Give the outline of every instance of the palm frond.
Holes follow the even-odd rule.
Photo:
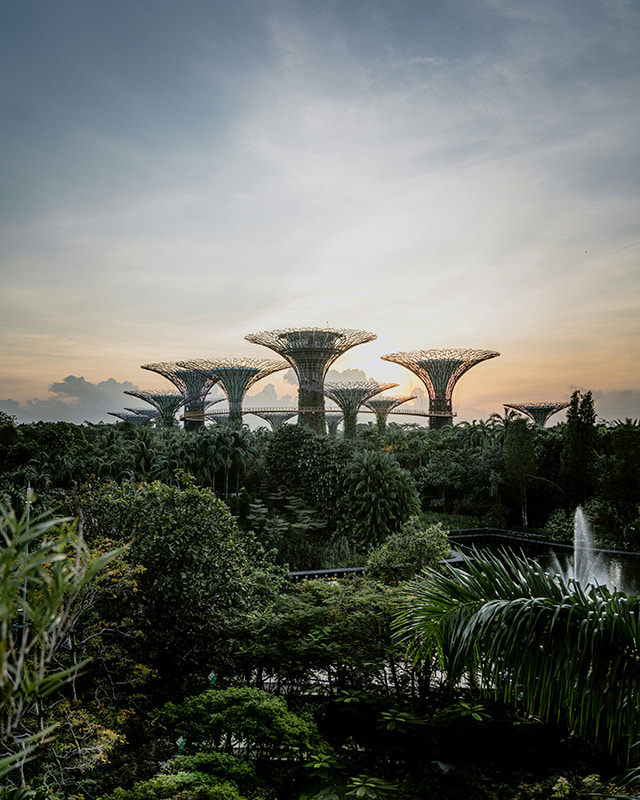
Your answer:
[[[613,753],[628,749],[631,741],[640,731],[640,598],[597,585],[585,585],[546,573],[539,564],[503,551],[497,554],[474,553],[462,569],[453,569],[446,575],[432,571],[408,584],[409,598],[396,623],[397,634],[406,641],[409,654],[417,660],[437,655],[449,681],[456,684],[466,677],[505,702],[513,703],[521,699],[527,712],[563,723],[590,743]]]

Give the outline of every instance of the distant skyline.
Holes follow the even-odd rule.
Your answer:
[[[327,325],[373,331],[379,339],[351,350],[334,364],[337,371],[360,370],[367,378],[400,383],[390,394],[423,389],[416,377],[379,357],[393,351],[453,347],[497,349],[502,356],[470,369],[453,394],[457,420],[486,417],[508,403],[567,400],[575,388],[592,390],[600,418],[640,417],[640,376],[637,365],[640,336],[640,6],[628,0],[396,0],[237,0],[233,4],[210,0],[60,0],[49,4],[0,0],[2,190],[0,203],[0,409],[29,419],[115,420],[106,414],[130,405],[123,389],[167,386],[139,368],[142,363],[222,356],[272,357],[270,351],[244,341],[244,335],[274,328]],[[270,376],[252,391],[287,405],[295,396],[294,384]]]

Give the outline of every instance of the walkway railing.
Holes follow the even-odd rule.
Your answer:
[[[512,544],[516,543],[532,545],[538,545],[559,550],[573,551],[575,546],[571,543],[558,542],[538,534],[530,534],[525,532],[493,528],[478,528],[474,529],[453,529],[448,531],[449,541],[453,548],[457,547],[464,550],[469,550],[472,546],[468,542],[484,539]],[[337,579],[351,575],[363,574],[366,570],[366,566],[355,567],[293,571],[289,573],[293,581],[333,578]],[[599,549],[595,552],[611,555],[633,556],[640,557],[640,552],[603,549]],[[445,563],[455,564],[461,562],[463,558],[455,554],[455,549],[452,558],[444,559]]]

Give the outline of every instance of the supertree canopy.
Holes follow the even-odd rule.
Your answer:
[[[433,349],[393,353],[381,356],[383,360],[398,363],[418,376],[425,386],[430,397],[430,427],[437,428],[452,424],[453,413],[452,408],[452,396],[455,385],[462,375],[472,367],[483,361],[499,356],[499,352],[488,350],[464,349]]]
[[[377,336],[372,333],[354,329],[305,328],[265,331],[245,336],[245,340],[270,348],[286,359],[296,373],[299,383],[298,401],[299,421],[319,432],[325,432],[324,397],[321,391],[327,371],[336,359],[354,346],[375,340]]]
[[[273,410],[267,411],[251,409],[247,409],[246,412],[255,415],[268,422],[274,432],[286,422],[298,414],[297,410]]]
[[[116,417],[123,421],[128,422],[137,427],[147,424],[156,414],[155,410],[152,415],[146,416],[140,414],[124,411],[126,412],[107,412],[108,414]]]
[[[159,362],[142,365],[140,368],[158,373],[172,382],[185,398],[185,411],[188,416],[185,420],[185,429],[190,430],[204,427],[204,414],[207,394],[219,379],[207,377],[200,372],[193,369],[186,369],[175,362]]]
[[[149,403],[157,409],[160,422],[163,427],[171,427],[176,424],[175,415],[180,408],[184,405],[185,399],[181,391],[171,391],[163,392],[156,390],[125,390],[124,393],[135,397]]]
[[[130,413],[143,418],[145,422],[151,421],[157,417],[159,413],[157,409],[153,408],[129,407],[125,407],[125,411],[130,412]]]
[[[356,423],[358,410],[363,403],[378,394],[390,388],[396,387],[398,383],[379,383],[373,380],[354,382],[342,382],[327,384],[315,390],[322,392],[324,396],[332,400],[339,406],[343,413],[343,427],[345,439],[355,440],[356,434]]]
[[[383,436],[385,434],[387,418],[390,412],[398,406],[408,401],[416,398],[415,394],[414,395],[392,397],[394,396],[375,397],[365,402],[364,405],[375,413],[378,433]]]
[[[522,404],[514,403],[504,403],[505,409],[509,408],[525,414],[531,418],[539,427],[544,428],[547,421],[552,415],[570,405],[568,401],[550,402],[526,403]]]
[[[229,422],[242,422],[242,403],[247,390],[254,384],[263,378],[275,372],[289,367],[288,362],[281,360],[274,360],[247,358],[213,358],[209,359],[195,359],[183,362],[179,362],[182,367],[200,372],[204,376],[219,381],[227,396],[229,407]]]

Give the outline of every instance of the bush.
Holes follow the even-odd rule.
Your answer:
[[[110,795],[103,795],[102,800],[245,800],[239,792],[237,786],[229,782],[218,782],[213,778],[199,773],[189,772],[178,772],[174,774],[161,775],[135,785],[130,789],[117,788]]]
[[[389,583],[410,579],[425,568],[437,568],[445,557],[449,557],[450,549],[447,534],[440,523],[426,527],[422,525],[418,516],[413,516],[402,525],[400,532],[390,535],[382,545],[371,553],[367,562],[367,576]]]
[[[283,699],[254,688],[232,688],[225,690],[212,690],[189,698],[179,705],[167,703],[158,716],[158,723],[172,732],[176,739],[182,737],[190,749],[201,750],[205,748],[230,753],[233,748],[246,760],[300,759],[303,753],[315,748],[321,741],[314,722],[289,711]]]

